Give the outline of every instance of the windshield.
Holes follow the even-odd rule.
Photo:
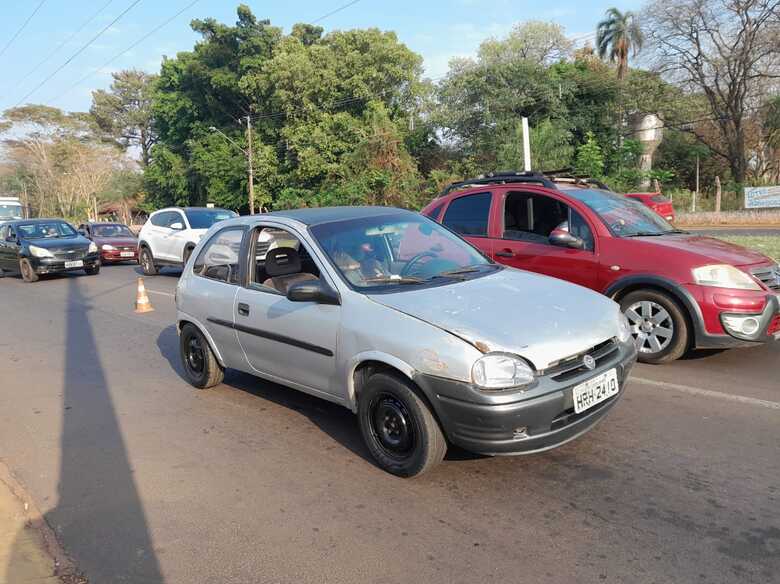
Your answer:
[[[0,219],[18,219],[22,218],[22,208],[20,204],[12,203],[0,203]]]
[[[235,212],[223,209],[187,209],[185,213],[191,229],[208,229],[217,222],[239,216]]]
[[[326,223],[313,226],[311,231],[327,255],[346,280],[356,288],[378,290],[398,287],[405,284],[420,284],[438,280],[460,280],[500,268],[488,260],[469,244],[438,224],[422,216],[413,216],[405,213]]]
[[[629,237],[640,235],[662,235],[666,233],[680,233],[673,226],[653,211],[641,203],[618,194],[600,190],[586,189],[567,189],[566,194],[583,202],[598,215],[616,236]]]
[[[24,224],[20,224],[16,226],[18,236],[22,239],[36,239],[68,237],[73,237],[78,234],[70,225],[64,222],[43,222]]]
[[[91,227],[93,235],[97,237],[111,238],[114,237],[126,237],[133,238],[135,237],[127,226],[119,224],[107,224],[103,225],[94,225]]]

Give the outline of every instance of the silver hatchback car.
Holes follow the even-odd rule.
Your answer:
[[[195,249],[178,284],[176,296],[182,363],[193,386],[204,389],[222,382],[224,368],[237,369],[343,405],[356,413],[364,441],[380,467],[399,476],[417,476],[443,460],[449,442],[474,452],[493,455],[537,452],[561,445],[591,429],[619,399],[636,354],[628,326],[616,303],[599,294],[564,281],[496,265],[451,231],[417,213],[393,208],[353,207],[294,210],[226,220],[211,228]]]

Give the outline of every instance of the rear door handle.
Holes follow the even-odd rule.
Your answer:
[[[509,258],[514,257],[515,253],[510,250],[505,250],[497,252],[494,254],[499,257]]]
[[[239,315],[244,316],[249,316],[250,312],[250,309],[248,304],[244,303],[238,303],[238,305],[237,310]]]

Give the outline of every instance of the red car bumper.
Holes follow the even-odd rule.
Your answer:
[[[132,250],[101,250],[101,259],[103,263],[110,263],[124,261],[137,261],[138,257],[138,252],[136,248]]]

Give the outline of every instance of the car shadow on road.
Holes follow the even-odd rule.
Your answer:
[[[165,277],[174,278],[179,279],[182,273],[181,268],[169,267],[161,267],[158,276]],[[143,270],[141,266],[134,266],[133,271],[139,276],[144,276]]]
[[[375,463],[364,443],[354,415],[347,409],[342,406],[296,390],[235,370],[226,370],[223,384],[251,395],[295,411],[305,416],[319,429],[354,454],[375,465]],[[157,340],[158,349],[183,381],[187,383],[180,357],[176,327],[170,326],[163,330]],[[446,459],[452,461],[471,460],[483,457],[450,445]]]
[[[155,584],[165,582],[154,550],[144,510],[134,478],[134,473],[110,392],[107,377],[100,362],[95,335],[90,320],[91,303],[82,291],[78,277],[68,280],[64,380],[62,394],[62,423],[60,443],[60,461],[57,506],[45,513],[44,518],[67,553],[94,583],[125,582]],[[26,563],[18,556],[24,552],[21,533],[9,560],[7,582],[12,583],[29,581],[24,573],[13,573],[14,566],[23,567]],[[83,582],[74,576],[70,582]],[[51,387],[55,396],[58,388]]]

